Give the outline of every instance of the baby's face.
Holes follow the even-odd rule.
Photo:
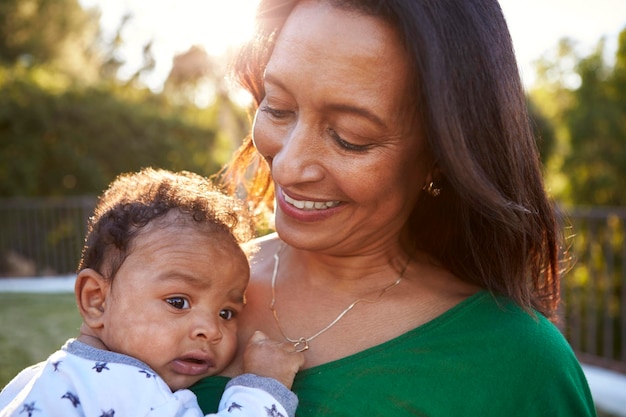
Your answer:
[[[105,323],[100,336],[109,350],[132,356],[144,362],[160,375],[173,391],[188,387],[203,377],[218,374],[232,359],[237,349],[237,317],[243,306],[244,293],[249,279],[248,262],[241,250],[221,233],[204,234],[190,227],[172,226],[162,228],[150,226],[134,240],[133,248],[116,275],[109,290],[104,309]]]

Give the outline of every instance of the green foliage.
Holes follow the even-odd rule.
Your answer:
[[[620,35],[614,65],[610,65],[606,62],[604,41],[600,41],[595,51],[588,56],[581,58],[577,55],[574,42],[562,40],[553,59],[544,58],[538,63],[539,85],[532,93],[533,100],[551,122],[555,136],[555,150],[548,162],[548,173],[549,181],[559,200],[572,206],[626,206],[626,189],[622,185],[626,178],[626,90],[626,28]]]
[[[20,62],[27,65],[53,64],[59,71],[70,74],[79,79],[88,79],[96,75],[99,66],[98,57],[93,48],[98,37],[98,14],[92,11],[83,10],[78,0],[1,0],[0,5],[0,63],[11,65]]]
[[[116,79],[117,70],[123,63],[116,54],[124,40],[121,33],[131,16],[125,16],[120,23],[116,38],[107,42],[100,38],[97,13],[82,8],[77,0],[3,0],[0,4],[0,197],[33,196],[95,195],[100,193],[117,174],[152,166],[175,170],[190,170],[206,175],[214,174],[226,161],[248,128],[246,113],[223,96],[218,96],[210,107],[200,109],[189,100],[179,100],[175,92],[157,94],[141,86],[140,79],[143,74],[152,70],[155,64],[150,42],[144,47],[144,65],[126,83]]]
[[[537,139],[537,144],[540,154],[542,162],[545,166],[554,153],[556,145],[554,130],[549,120],[541,111],[534,101],[528,99],[527,102],[529,113],[535,136]]]
[[[576,196],[576,204],[593,205],[626,205],[626,190],[621,185],[626,177],[626,113],[626,90],[620,90],[615,81],[620,77],[620,67],[609,68],[604,61],[601,46],[596,52],[580,61],[576,68],[581,80],[580,87],[573,92],[573,105],[565,112],[565,122],[569,128],[572,153],[565,159],[563,169],[570,173],[570,187],[572,196]],[[626,37],[622,36],[620,50],[626,55]],[[626,31],[621,34],[626,35]]]
[[[111,83],[88,87],[70,85],[71,79],[66,79],[51,71],[34,67],[26,69],[13,67],[0,69],[0,196],[42,196],[99,194],[115,176],[122,172],[133,171],[146,166],[155,166],[175,170],[190,170],[206,175],[214,174],[225,161],[214,157],[227,155],[234,144],[222,141],[218,144],[217,112],[213,108],[199,109],[191,105],[171,105],[166,96],[154,94],[148,90]],[[237,117],[244,118],[242,110]]]

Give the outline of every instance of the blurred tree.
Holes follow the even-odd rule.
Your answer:
[[[56,88],[45,82],[46,78],[40,74],[43,70],[17,72],[6,69],[0,71],[0,196],[40,196],[97,194],[119,173],[136,170],[146,166],[155,166],[176,170],[186,169],[206,175],[214,174],[225,161],[215,155],[223,155],[222,144],[216,142],[218,127],[215,112],[193,106],[172,105],[165,95],[156,95],[148,90],[133,88],[128,85]]]
[[[0,5],[0,63],[7,65],[21,64],[26,66],[37,65],[52,65],[59,71],[70,74],[78,80],[93,80],[97,75],[101,60],[94,47],[99,31],[99,14],[93,10],[84,10],[77,0],[1,0]]]
[[[208,55],[204,48],[200,46],[194,45],[188,51],[174,56],[172,66],[164,85],[164,92],[175,99],[178,103],[193,103],[200,104],[203,100],[206,104],[208,100],[213,101],[218,89],[221,89],[225,73],[221,68],[218,61],[212,57]]]
[[[155,62],[150,41],[143,48],[143,65],[125,83],[117,78],[118,70],[124,63],[119,52],[124,43],[123,33],[132,20],[131,14],[122,18],[112,39],[104,39],[100,36],[97,13],[81,10],[77,0],[3,0],[0,4],[0,160],[0,196],[41,196],[97,194],[119,173],[154,166],[177,170],[185,169],[208,175],[215,173],[228,158],[247,130],[249,124],[245,112],[227,97],[213,97],[210,104],[200,108],[190,100],[178,100],[174,90],[159,95],[141,86],[141,76],[154,68]],[[202,49],[193,48],[177,60],[171,79],[179,89],[188,89],[186,94],[198,96],[206,93],[194,91],[203,82],[215,86],[220,78],[214,68],[215,64]],[[65,53],[75,45],[73,53],[91,62],[79,71],[70,71]],[[100,77],[85,77],[87,73],[94,73]]]
[[[565,112],[565,122],[568,127],[571,151],[564,160],[563,170],[569,174],[570,193],[572,201],[579,205],[598,205],[619,206],[626,205],[626,189],[622,186],[626,178],[626,82],[626,28],[620,34],[615,59],[615,64],[611,67],[606,63],[604,53],[604,42],[600,42],[595,52],[580,61],[575,69],[580,78],[580,86],[574,90],[572,106]]]
[[[125,63],[120,57],[118,53],[119,49],[122,47],[124,42],[122,34],[125,28],[132,19],[132,14],[125,14],[122,18],[116,29],[115,34],[111,40],[107,42],[100,38],[100,47],[103,53],[102,63],[100,69],[100,76],[104,79],[109,80],[116,79],[119,68]]]
[[[575,43],[566,39],[561,41],[553,57],[545,57],[538,62],[538,84],[531,93],[533,100],[551,122],[555,136],[554,150],[547,164],[549,183],[559,200],[570,205],[626,206],[626,189],[621,186],[626,179],[626,28],[620,33],[614,64],[607,63],[604,40],[600,41],[594,51],[586,57],[578,57]]]
[[[213,56],[208,54],[203,47],[194,45],[188,51],[174,56],[172,66],[164,86],[164,94],[171,98],[177,103],[184,105],[192,104],[202,107],[215,107],[216,122],[219,126],[219,140],[224,144],[223,148],[230,154],[238,147],[242,139],[248,132],[249,123],[241,107],[234,102],[233,93],[227,81],[227,70],[228,52],[223,56]]]
[[[535,112],[542,115],[546,123],[536,125],[540,137],[551,137],[551,150],[548,155],[542,154],[547,185],[553,196],[562,202],[567,200],[568,179],[562,169],[563,161],[569,150],[569,133],[564,122],[564,112],[571,106],[572,98],[572,91],[564,86],[575,84],[578,79],[574,77],[574,66],[579,59],[576,54],[576,45],[571,39],[561,39],[556,47],[549,55],[545,55],[536,61],[537,81],[529,96]]]
[[[545,167],[548,162],[553,156],[556,145],[556,140],[553,127],[550,121],[542,112],[540,108],[532,99],[528,98],[527,103],[532,124],[542,162]]]

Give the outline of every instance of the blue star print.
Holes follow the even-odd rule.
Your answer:
[[[105,369],[108,370],[110,369],[107,367],[107,362],[96,362],[95,366],[91,369],[96,369],[97,372],[100,373]]]
[[[234,402],[231,402],[233,403],[229,406],[227,411],[230,412],[232,412],[234,410],[241,410],[243,407],[240,405]]]
[[[74,407],[76,408],[80,403],[79,399],[76,395],[69,391],[68,391],[60,398],[65,399],[69,399]]]
[[[277,409],[275,404],[272,404],[271,410],[270,408],[265,407],[267,414],[267,416],[272,417],[285,417],[280,413],[279,413]]]
[[[27,403],[23,404],[23,409],[18,413],[20,414],[24,412],[26,412],[28,416],[28,417],[32,417],[34,411],[42,411],[35,407],[35,402],[30,402],[32,403]]]

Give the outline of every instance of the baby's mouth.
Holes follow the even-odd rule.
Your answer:
[[[213,363],[207,359],[204,359],[192,356],[185,357],[179,358],[173,361],[173,366],[175,371],[181,374],[190,375],[194,375],[192,376],[207,374],[210,369],[214,367]]]

